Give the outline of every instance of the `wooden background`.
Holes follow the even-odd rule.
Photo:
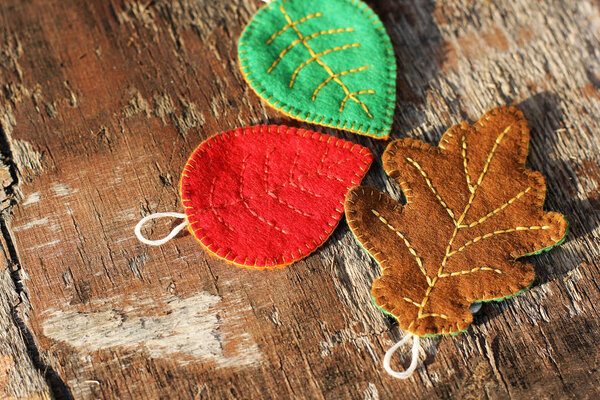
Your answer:
[[[270,122],[310,128],[268,109],[247,87],[237,66],[236,39],[261,2],[256,0],[4,0],[0,2],[0,230],[0,245],[5,262],[0,275],[0,397],[8,399],[154,399],[310,398],[315,399],[483,398],[504,399],[598,398],[600,394],[600,307],[600,85],[600,1],[589,0],[368,0],[390,32],[399,64],[397,109],[391,139],[411,137],[436,143],[446,128],[462,120],[474,120],[491,106],[518,104],[533,127],[529,167],[544,172],[548,185],[547,209],[565,212],[573,227],[564,246],[530,259],[539,274],[532,291],[502,303],[486,304],[466,334],[424,341],[423,365],[407,382],[392,379],[381,370],[382,354],[403,335],[371,302],[368,288],[379,272],[376,263],[356,244],[344,220],[323,248],[287,269],[259,272],[234,268],[205,254],[189,234],[156,249],[140,244],[133,235],[134,224],[147,213],[180,210],[177,183],[188,154],[204,139],[217,132],[239,126]],[[325,128],[321,131],[370,146],[377,158],[364,183],[400,195],[382,172],[379,158],[386,143]],[[157,237],[171,226],[159,224],[153,231]]]

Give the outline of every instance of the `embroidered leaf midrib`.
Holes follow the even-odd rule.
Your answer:
[[[238,190],[238,193],[240,197],[240,201],[248,212],[260,221],[270,226],[274,229],[284,234],[289,234],[289,232],[278,226],[275,222],[267,220],[263,217],[250,206],[247,201],[248,200],[243,193],[245,177],[245,173],[246,163],[251,154],[249,154],[244,157],[242,163],[240,175],[240,182]],[[266,162],[264,172],[267,173]],[[265,181],[268,183],[267,177],[264,176]],[[268,163],[268,151],[266,157]],[[213,211],[216,215],[216,210],[213,209]]]
[[[339,178],[327,174],[319,170],[315,170],[313,171],[296,176],[291,176],[289,181],[274,186],[270,188],[270,191],[265,191],[259,194],[249,197],[245,197],[245,200],[255,200],[269,195],[273,192],[284,188],[288,186],[296,187],[301,191],[307,192],[314,197],[322,197],[302,187],[300,180],[317,175],[319,176],[323,176],[329,179],[334,179],[339,181]],[[196,212],[205,212],[210,210],[225,209],[238,204],[244,200],[240,198],[229,203],[213,205],[213,206],[200,209],[196,209]],[[354,160],[354,158],[347,158],[329,165],[323,169],[328,170],[343,163]],[[297,160],[296,158],[292,165],[290,172],[293,172],[293,168],[296,166]],[[295,182],[291,180],[295,178]]]
[[[283,34],[288,29],[292,27],[292,25],[298,25],[310,19],[317,17],[321,17],[323,14],[319,12],[311,14],[310,14],[304,17],[297,21],[293,22],[293,24],[288,24],[284,26],[281,30],[275,33],[267,40],[266,44],[271,44],[275,38]]]
[[[489,169],[489,166],[495,155],[497,149],[500,143],[506,134],[513,127],[510,125],[497,137],[489,153],[481,173],[471,192],[468,202],[459,218],[455,222],[455,228],[446,248],[446,253],[438,270],[436,277],[433,278],[431,284],[429,284],[424,297],[418,311],[417,318],[409,325],[409,329],[417,320],[422,318],[424,308],[427,304],[429,297],[439,278],[443,273],[446,263],[450,256],[453,247],[454,241],[460,230],[460,225],[467,216],[478,190],[480,187]],[[465,168],[465,172],[468,172],[468,164]]]
[[[336,49],[338,50],[352,48],[353,44],[348,44],[344,46],[339,46],[332,49],[325,50],[320,53],[314,51],[308,42],[311,39],[325,34],[329,34],[347,32],[354,32],[354,28],[340,28],[316,32],[308,36],[304,36],[300,31],[297,26],[300,20],[293,21],[282,3],[279,8],[287,23],[287,25],[293,29],[298,37],[298,39],[294,41],[280,53],[279,57],[274,62],[266,73],[271,73],[281,60],[287,53],[292,48],[299,44],[304,45],[311,57],[306,63],[315,62],[321,66],[329,76],[324,82],[322,82],[314,92],[311,100],[314,102],[319,91],[332,80],[338,84],[344,92],[346,97],[340,104],[340,113],[342,113],[346,102],[349,98],[360,106],[370,119],[374,118],[366,104],[356,97],[359,95],[366,94],[375,94],[375,90],[367,89],[352,92],[340,78],[345,75],[362,71],[371,67],[365,66],[351,69],[337,73],[333,72],[330,66],[321,59],[320,57]],[[293,86],[297,72],[294,72],[290,82],[290,87]],[[301,69],[303,64],[297,69]],[[301,20],[308,17],[304,16]],[[271,44],[272,42],[266,44]]]
[[[316,61],[319,58],[323,56],[334,52],[343,50],[351,48],[360,47],[360,43],[345,44],[347,45],[338,46],[328,49],[316,54],[308,60],[299,65],[294,72],[291,79],[289,86],[291,88],[294,86],[295,80],[300,71],[311,63]]]

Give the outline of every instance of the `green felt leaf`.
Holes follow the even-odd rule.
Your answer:
[[[337,128],[386,140],[391,129],[396,98],[396,63],[391,42],[380,20],[373,10],[360,0],[275,0],[257,12],[244,31],[240,39],[238,50],[242,72],[252,88],[273,107],[294,118],[325,126]]]

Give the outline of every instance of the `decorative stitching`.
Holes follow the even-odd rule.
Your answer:
[[[377,93],[373,90],[368,89],[370,90],[362,90],[357,92],[353,92],[346,95],[341,104],[340,108],[340,112],[343,112],[344,107],[347,100],[353,96],[359,95],[362,94],[373,94]],[[366,113],[372,118],[374,118],[373,117],[369,111],[369,110],[365,104],[361,104]]]
[[[464,250],[465,248],[482,240],[488,239],[494,236],[501,234],[509,233],[518,231],[537,230],[545,230],[550,228],[550,226],[532,226],[528,227],[521,226],[513,228],[491,232],[484,235],[479,236],[466,242],[464,245],[448,254],[447,255],[447,259],[454,255]]]
[[[531,190],[531,187],[529,187],[509,200],[501,206],[494,210],[478,220],[468,225],[460,225],[460,228],[470,228],[475,226],[485,221],[494,215],[500,212],[509,206],[514,202],[523,196]]]
[[[265,157],[264,170],[263,181],[265,185],[265,191],[268,193],[270,193],[268,180],[268,165],[269,157],[270,155],[273,151],[271,153],[267,152]]]
[[[302,23],[310,19],[317,17],[321,17],[323,14],[319,12],[316,13],[307,15],[307,16],[302,18],[299,20],[285,26],[278,32],[273,34],[267,41],[266,44],[271,44],[272,41],[277,37],[281,35],[288,29],[294,25],[294,26]]]
[[[294,212],[307,217],[314,218],[314,216],[310,215],[299,209],[295,207],[291,204],[283,200],[276,195],[269,189],[268,176],[268,165],[270,154],[272,154],[274,150],[266,153],[264,169],[263,181],[265,185],[265,191],[267,195],[268,195],[281,204],[287,207]],[[328,147],[325,153],[326,155],[328,152]],[[323,163],[323,159],[321,162]]]
[[[315,100],[318,93],[324,87],[332,80],[336,81],[338,83],[342,82],[338,78],[346,75],[352,73],[356,73],[371,68],[368,66],[364,66],[348,70],[335,74],[331,75],[317,87],[313,93],[312,98],[313,102]],[[350,93],[346,86],[345,92],[348,97],[353,98]],[[360,102],[361,106],[364,103]]]
[[[293,87],[296,78],[301,69],[313,62],[318,58],[333,52],[344,50],[349,48],[353,48],[360,47],[360,43],[355,43],[346,45],[335,47],[316,54],[315,56],[304,62],[294,71],[289,87]]]
[[[215,176],[212,181],[210,190],[209,199],[209,204],[214,215],[216,216],[220,223],[227,227],[227,228],[233,232],[234,228],[223,219],[216,211],[212,206],[213,206],[214,192],[216,180]],[[188,207],[191,208],[193,207]]]
[[[499,145],[502,140],[507,133],[512,129],[513,125],[510,125],[499,135],[495,141],[492,149],[489,154],[482,172],[477,182],[477,187],[473,189],[476,190],[481,184],[484,178],[487,173],[492,160]]]
[[[433,317],[438,317],[444,319],[448,319],[448,316],[444,314],[434,313],[425,313],[427,314],[422,314],[420,318]]]
[[[319,115],[313,115],[311,120],[311,114],[307,112],[307,116],[303,120],[327,127],[342,129],[352,132],[369,136],[379,139],[386,138],[389,134],[393,116],[386,114],[385,123],[388,127],[386,130],[361,125],[356,129],[357,122],[341,120],[335,125],[330,123],[323,123],[324,117]],[[372,25],[380,25],[376,29],[384,46],[385,57],[389,58],[387,73],[389,81],[388,85],[389,89],[386,93],[391,96],[395,96],[396,92],[396,65],[393,46],[379,18],[376,14],[372,13],[369,18],[374,20]],[[285,110],[289,106],[277,99],[271,101],[274,96],[265,97],[260,94],[258,94],[271,104],[274,108],[286,115],[293,117],[299,117],[300,113],[296,116]],[[240,65],[244,78],[248,83],[252,87],[256,90],[261,85],[253,85],[252,71],[246,61],[240,60]],[[365,3],[359,0],[343,0],[347,3],[366,13],[369,9]],[[248,53],[244,48],[248,45],[244,41],[240,40],[238,50],[241,54]],[[245,31],[250,32],[253,27],[249,24]],[[348,122],[352,122],[351,128],[347,128]],[[395,103],[395,100],[388,99],[388,101]],[[267,5],[268,10],[273,8],[269,5]],[[321,121],[317,122],[318,117],[321,117]],[[343,122],[343,129],[341,126]]]
[[[303,216],[311,218],[314,218],[314,216],[307,213],[295,207],[289,203],[276,196],[274,193],[270,192],[269,191],[268,195],[281,204],[287,207],[291,210]]]
[[[292,166],[290,169],[290,174],[288,182],[292,182],[293,178],[294,170],[296,169],[297,163],[300,153],[300,148],[298,147],[297,146],[295,156],[293,161]]]
[[[320,160],[320,164],[318,169],[316,170],[319,171],[324,167],[324,164],[325,160],[329,153],[329,146],[327,146],[325,152],[323,152],[323,154]]]
[[[298,189],[315,197],[319,198],[324,197],[316,193],[290,180],[290,181],[284,183],[271,188],[271,192],[290,186]],[[296,177],[296,181],[300,181],[300,179],[311,177],[315,175],[324,177],[331,180],[336,180],[345,183],[345,181],[338,177],[324,173],[318,170],[316,170]],[[214,209],[220,209],[229,207],[241,203],[241,198],[230,203],[215,205]],[[270,194],[267,191],[254,196],[244,198],[247,200],[254,200]],[[344,159],[330,165],[326,169],[330,169],[335,166],[346,162],[350,159]],[[296,166],[297,160],[296,158],[289,173],[293,173],[293,169]],[[207,211],[208,207],[203,209],[198,209],[199,212]]]
[[[270,226],[274,229],[284,234],[288,234],[290,233],[279,227],[274,223],[265,219],[261,216],[254,210],[250,206],[246,200],[243,193],[244,181],[244,174],[246,166],[246,162],[250,155],[247,155],[242,161],[242,169],[240,173],[240,182],[239,193],[241,201],[245,207],[250,213],[252,215],[262,222]]]
[[[314,33],[312,35],[305,37],[300,34],[299,36],[300,38],[294,41],[280,53],[279,57],[275,60],[271,66],[267,71],[267,73],[270,73],[289,51],[298,44],[302,43],[306,46],[308,46],[307,41],[315,38],[319,36],[324,35],[339,33],[348,32],[354,32],[354,29],[350,28],[340,28],[338,29],[334,29],[326,30]],[[296,27],[291,27],[298,32]],[[315,55],[311,54],[313,57]]]
[[[420,173],[424,178],[428,186],[435,196],[440,204],[442,205],[447,212],[456,226],[457,223],[454,213],[448,206],[438,193],[430,180],[428,175],[416,161],[409,157],[405,159],[414,166]]]
[[[346,32],[353,32],[354,28],[342,28],[335,30],[331,30],[323,32],[318,32],[305,38],[295,25],[292,27],[298,36],[300,40],[309,52],[311,56],[330,76],[313,94],[312,101],[315,101],[316,96],[321,89],[323,87],[332,79],[341,86],[347,97],[350,92],[348,88],[339,78],[347,74],[361,71],[369,67],[363,67],[346,71],[336,74],[333,71],[324,61],[319,58],[315,52],[307,42],[310,39],[314,36],[320,36],[320,34],[326,34]],[[365,104],[361,101],[352,95],[349,96],[349,97],[363,108],[369,117],[373,118]],[[287,22],[291,24],[293,22],[282,4],[279,9],[283,14]],[[290,46],[295,44],[293,42]]]
[[[421,306],[416,302],[410,298],[406,297],[402,297],[402,299],[412,304],[417,307]]]
[[[479,271],[490,271],[494,272],[498,274],[504,274],[501,270],[488,267],[476,267],[470,270],[464,270],[451,273],[443,274],[440,275],[439,278],[442,278],[455,276],[467,274],[472,273]]]
[[[371,209],[371,212],[376,216],[377,216],[380,221],[402,239],[409,251],[413,256],[419,268],[425,277],[428,285],[431,285],[431,281],[425,269],[424,269],[422,261],[406,237],[393,226],[383,217],[382,217],[380,213],[375,210]]]
[[[466,136],[462,135],[462,153],[464,169],[465,174],[468,188],[471,193],[472,193],[474,189],[471,183],[470,176],[468,170],[467,148]]]
[[[468,202],[460,218],[456,222],[456,226],[453,232],[453,234],[446,249],[446,253],[442,261],[436,277],[434,277],[426,292],[417,316],[413,323],[421,317],[424,308],[427,303],[432,290],[440,276],[442,274],[450,254],[455,239],[460,229],[460,225],[468,213],[477,191],[486,175],[492,160],[499,145],[502,140],[512,127],[512,125],[510,125],[497,137],[487,159],[483,169],[472,192]]]

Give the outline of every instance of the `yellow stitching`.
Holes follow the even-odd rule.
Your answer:
[[[347,86],[338,78],[342,75],[335,74],[327,64],[319,58],[317,57],[315,52],[307,42],[311,37],[315,35],[319,36],[319,32],[310,36],[305,38],[295,25],[292,27],[298,36],[300,40],[318,64],[329,74],[332,79],[342,87],[342,88],[347,96],[350,92]],[[364,103],[352,95],[349,97],[364,108],[371,119],[373,118],[368,111],[368,109]],[[280,10],[288,23],[293,23],[282,4]],[[326,31],[325,33],[339,33],[336,31],[345,32],[343,31],[352,32],[355,29],[350,28],[346,29]],[[312,101],[314,101],[317,93],[321,89],[318,89],[313,95]],[[346,71],[345,73],[350,73],[350,71]]]
[[[418,303],[411,299],[407,297],[402,297],[402,299],[416,306],[417,307],[421,306],[418,304],[420,303]]]
[[[464,169],[465,174],[468,188],[471,193],[472,193],[474,189],[471,183],[470,176],[468,170],[467,149],[466,135],[462,135],[462,153]]]
[[[447,274],[443,274],[438,277],[441,278],[450,277],[454,276],[467,274],[476,272],[481,270],[482,271],[490,271],[494,272],[498,274],[504,274],[501,270],[488,267],[477,267],[470,270],[467,270],[459,271]]]
[[[492,160],[499,145],[504,136],[509,132],[513,125],[510,125],[497,137],[493,146],[489,154],[484,167],[472,192],[467,205],[458,221],[456,221],[456,226],[446,249],[446,254],[442,262],[437,274],[434,278],[426,291],[424,298],[419,309],[418,316],[409,326],[409,330],[420,316],[423,314],[423,309],[427,303],[432,290],[439,277],[442,273],[451,252],[451,249],[455,239],[460,229],[461,224],[468,212],[475,197],[476,191],[480,186],[488,170]],[[486,125],[480,122],[481,127]]]
[[[421,259],[416,252],[406,237],[394,227],[383,217],[382,217],[380,213],[372,209],[371,212],[383,223],[391,230],[397,234],[404,242],[409,251],[414,257],[416,262],[426,279],[429,285],[431,281],[427,274],[425,270]]]
[[[489,166],[501,141],[504,137],[510,130],[513,126],[511,125],[505,129],[497,138],[494,144],[492,149],[489,154],[485,165],[481,175],[480,176],[477,183],[477,187],[480,186],[489,168]]]
[[[461,225],[460,228],[466,228],[466,227],[470,228],[475,226],[485,221],[489,218],[505,209],[515,201],[522,197],[532,189],[529,187],[509,200],[504,204],[486,215],[478,220],[467,225]]]
[[[300,35],[302,37],[299,39],[294,41],[286,48],[281,52],[278,58],[274,61],[272,65],[266,73],[270,73],[286,54],[295,46],[300,43],[307,45],[307,41],[319,36],[329,34],[339,33],[346,32],[354,32],[354,29],[350,28],[341,28],[337,29],[333,29],[317,32],[309,36],[305,37]],[[296,26],[291,27],[298,32]]]
[[[297,25],[306,21],[312,18],[319,17],[320,17],[324,14],[318,12],[316,13],[307,15],[307,16],[302,18],[299,20],[285,26],[278,32],[272,35],[268,41],[267,40],[266,44],[270,44],[274,39],[282,34],[288,29],[293,26]]]
[[[407,157],[406,160],[408,161],[421,173],[430,189],[436,197],[438,201],[445,209],[452,219],[455,224],[457,224],[454,213],[448,206],[438,193],[432,183],[427,174],[418,163],[411,158]]]
[[[427,313],[419,316],[418,319],[422,319],[428,317],[439,317],[444,319],[448,319],[448,316],[444,314],[432,313]]]
[[[502,230],[491,232],[468,241],[462,246],[458,249],[447,254],[447,259],[454,255],[462,251],[467,247],[478,242],[478,241],[486,239],[501,234],[509,233],[518,231],[537,230],[545,230],[550,228],[550,226],[535,226],[527,227],[519,226],[519,227]]]
[[[350,93],[346,95],[341,104],[340,111],[340,113],[343,112],[344,107],[347,100],[351,97],[362,94],[366,94],[366,93],[370,94],[374,94],[377,93],[373,90],[361,90],[361,91]],[[369,110],[365,104],[362,104],[363,108],[370,118],[374,118],[373,117],[369,111]]]
[[[363,66],[358,68],[352,69],[335,74],[331,74],[325,81],[320,84],[314,92],[312,97],[312,101],[314,101],[319,91],[325,86],[332,80],[336,81],[338,83],[342,82],[338,78],[345,75],[362,71],[371,68],[368,66]],[[346,94],[348,95],[350,92],[344,84]],[[355,100],[354,96],[350,96],[351,99]]]
[[[344,50],[349,48],[353,48],[361,46],[359,43],[355,43],[347,45],[335,47],[324,51],[315,55],[315,56],[304,62],[294,71],[289,87],[293,87],[296,78],[301,69],[316,60],[320,57],[336,51]]]

